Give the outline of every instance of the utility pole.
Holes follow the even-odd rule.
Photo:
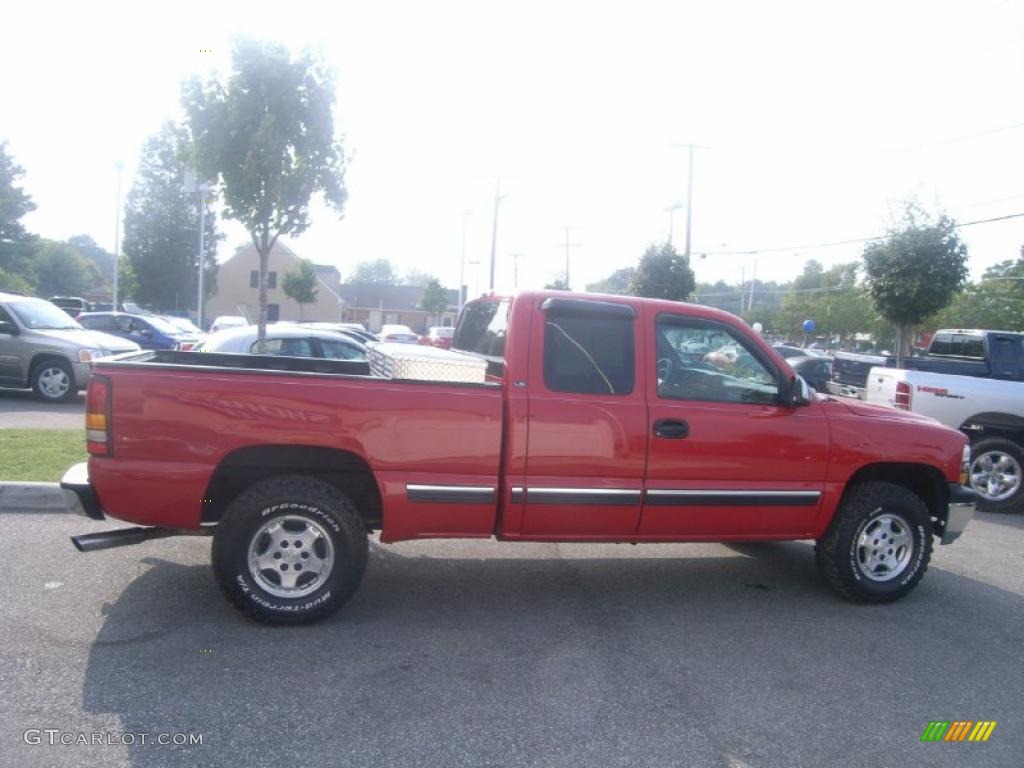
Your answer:
[[[565,234],[565,241],[555,245],[560,248],[564,247],[565,251],[565,267],[564,278],[566,290],[571,290],[570,277],[570,249],[576,247],[582,247],[582,243],[574,243],[570,242],[570,231],[571,227],[567,226],[564,228]]]
[[[494,203],[492,238],[490,258],[490,269],[489,290],[493,292],[495,283],[495,264],[499,206],[501,201],[505,196],[501,195],[500,190],[500,176],[496,183],[496,189]]]
[[[687,210],[685,242],[685,256],[688,262],[691,254],[692,205],[693,172],[694,160],[694,149],[710,149],[706,146],[691,144],[677,144],[676,147],[686,148],[688,152],[687,198],[686,205]]]
[[[757,260],[757,256],[755,253],[754,258],[752,276],[748,306],[748,311],[752,311],[754,300],[754,293],[756,280]]]
[[[459,276],[459,295],[457,305],[457,315],[461,313],[462,306],[464,305],[466,296],[465,285],[465,267],[467,228],[468,221],[470,213],[467,211],[463,213],[461,247],[460,269]]]
[[[512,255],[513,259],[514,273],[513,278],[513,286],[514,290],[518,290],[518,263],[520,255],[517,253]]]
[[[681,203],[677,202],[664,209],[668,216],[668,244],[672,246],[674,237],[674,216],[675,212],[683,207]]]
[[[120,161],[116,161],[114,166],[117,172],[116,193],[115,255],[114,273],[113,282],[113,311],[118,311],[118,301],[120,258],[121,205],[121,194],[123,163]]]

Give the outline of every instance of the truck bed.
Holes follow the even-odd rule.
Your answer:
[[[213,473],[226,459],[275,446],[306,447],[300,473],[319,463],[336,460],[338,473],[368,467],[376,477],[384,527],[381,537],[387,540],[428,535],[490,535],[495,525],[503,411],[500,385],[400,381],[370,376],[366,363],[254,355],[155,351],[104,359],[95,364],[94,373],[111,381],[113,456],[91,456],[88,473],[101,492],[100,505],[112,516],[137,523],[197,527],[211,509],[219,512]],[[468,486],[492,489],[480,502],[451,505],[439,501],[410,499],[407,485]],[[270,459],[266,471],[280,471]]]

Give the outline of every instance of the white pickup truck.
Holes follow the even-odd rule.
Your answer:
[[[865,396],[866,401],[933,417],[944,424],[963,431],[971,441],[970,482],[981,497],[979,507],[991,511],[1021,511],[1024,507],[1024,483],[1021,478],[1024,465],[1024,382],[1018,382],[879,367],[872,367],[868,375]]]

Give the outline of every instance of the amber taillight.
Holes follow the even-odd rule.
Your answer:
[[[902,381],[897,382],[894,400],[894,407],[898,409],[910,411],[911,403],[911,388],[908,382]]]
[[[91,455],[100,456],[109,456],[112,452],[112,429],[110,408],[111,398],[111,385],[109,379],[103,376],[93,375],[90,380],[87,391],[86,400],[86,418],[87,450]]]

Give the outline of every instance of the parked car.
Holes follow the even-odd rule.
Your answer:
[[[297,357],[325,358],[342,360],[363,361],[367,359],[365,345],[354,339],[332,331],[317,330],[298,325],[270,324],[267,328],[264,354]],[[205,352],[259,354],[257,346],[258,326],[247,326],[243,328],[232,328],[209,335],[203,342],[193,348],[193,352]]]
[[[360,324],[311,321],[309,322],[289,323],[283,322],[280,324],[287,324],[298,325],[305,328],[310,328],[337,332],[345,335],[354,338],[364,344],[373,341],[379,340],[377,336],[367,331]]]
[[[90,305],[88,301],[80,297],[54,296],[49,299],[49,302],[59,307],[67,313],[70,317],[75,318],[81,313],[89,311]]]
[[[1024,511],[1024,382],[1011,381],[910,370],[875,367],[869,372],[866,401],[931,417],[964,433],[971,442],[970,484],[979,494],[979,507],[992,511]]]
[[[192,349],[201,342],[208,335],[187,318],[166,315],[162,318],[173,325],[188,337],[180,340],[173,348],[182,351],[188,351]]]
[[[903,365],[904,369],[956,375],[1016,381],[1024,381],[1024,333],[1009,331],[945,329],[935,332],[924,357],[905,357]],[[828,390],[834,394],[864,398],[868,374],[872,367],[896,367],[896,357],[836,352],[833,363],[833,376]]]
[[[454,336],[454,328],[450,326],[437,326],[429,328],[428,333],[423,337],[422,342],[438,348],[447,349],[451,349]]]
[[[45,300],[14,294],[0,293],[0,386],[23,388],[31,387],[39,399],[49,402],[58,402],[72,398],[87,384],[92,361],[98,358],[140,350],[139,346],[115,336],[84,329],[80,324],[68,316],[64,310]]]
[[[385,324],[378,335],[380,341],[385,342],[419,344],[420,336],[411,330],[407,325]]]
[[[976,493],[966,486],[967,438],[931,419],[857,402],[816,396],[777,353],[736,316],[699,305],[622,296],[527,292],[511,297],[487,296],[466,304],[451,349],[407,349],[387,343],[374,350],[394,376],[371,375],[365,362],[156,351],[98,364],[87,397],[89,463],[72,467],[61,482],[74,510],[100,520],[107,516],[144,525],[73,537],[83,552],[181,534],[212,535],[213,573],[229,600],[244,613],[263,622],[293,624],[320,619],[336,611],[357,589],[368,561],[368,532],[379,531],[379,542],[445,537],[562,542],[817,540],[815,560],[825,581],[847,600],[889,603],[910,592],[926,572],[935,537],[947,545],[961,535],[973,513]],[[741,350],[727,371],[692,365],[673,342],[710,331]]]
[[[191,334],[182,330],[172,323],[157,315],[139,315],[117,312],[97,312],[80,314],[78,320],[85,328],[111,334],[134,342],[144,349],[174,349],[182,345],[193,345],[201,339],[201,335]]]
[[[209,332],[213,333],[230,328],[244,327],[249,325],[248,321],[245,317],[236,315],[223,315],[215,318],[210,327]]]
[[[812,388],[819,392],[827,392],[827,385],[831,378],[831,362],[829,358],[811,355],[806,356],[786,358],[794,372],[801,376]]]
[[[808,356],[808,350],[803,348],[787,344],[777,344],[772,347],[785,359],[804,357]]]

